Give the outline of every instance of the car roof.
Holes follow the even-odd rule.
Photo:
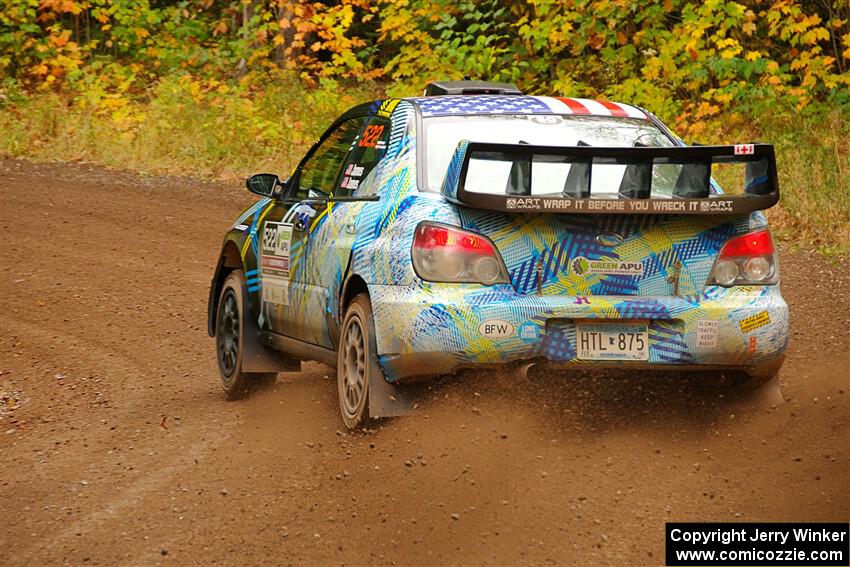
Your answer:
[[[419,107],[423,117],[470,115],[509,114],[534,114],[583,115],[634,118],[649,120],[649,116],[639,108],[625,103],[576,98],[518,95],[443,95],[439,96],[415,97],[405,99]]]

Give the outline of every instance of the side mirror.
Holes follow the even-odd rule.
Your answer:
[[[250,176],[246,181],[246,187],[251,192],[266,197],[273,197],[277,186],[282,184],[277,175],[269,173],[261,173]]]

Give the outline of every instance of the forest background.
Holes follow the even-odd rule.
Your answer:
[[[344,0],[317,2],[278,0],[4,0],[0,18],[0,154],[40,160],[82,161],[138,171],[233,179],[266,170],[286,174],[316,137],[337,115],[357,102],[388,96],[416,96],[428,80],[471,78],[512,82],[530,94],[610,99],[640,105],[657,114],[688,142],[715,143],[766,141],[777,146],[782,200],[769,214],[780,236],[792,244],[812,244],[825,254],[846,255],[850,241],[850,0],[480,0]]]

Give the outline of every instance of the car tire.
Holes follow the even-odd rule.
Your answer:
[[[219,299],[216,317],[215,339],[216,345],[216,354],[222,387],[228,400],[240,399],[248,390],[252,383],[269,382],[276,377],[276,373],[245,373],[242,368],[244,321],[243,304],[244,277],[242,270],[234,270],[225,279]]]
[[[368,420],[368,408],[369,386],[371,380],[384,377],[372,376],[376,369],[377,350],[370,298],[367,294],[361,293],[354,297],[347,307],[343,321],[337,353],[337,375],[339,406],[342,418],[347,428],[354,429],[364,426]]]

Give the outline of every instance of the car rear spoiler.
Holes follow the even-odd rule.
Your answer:
[[[443,195],[450,201],[475,208],[516,213],[639,214],[675,214],[679,215],[744,214],[773,207],[780,198],[773,145],[759,143],[720,146],[664,147],[595,147],[584,145],[565,147],[485,143],[464,141],[459,143],[449,167],[442,188]],[[486,160],[512,163],[504,192],[466,190],[472,182],[467,178],[471,160]],[[532,189],[532,167],[535,163],[570,164],[563,191],[538,195]],[[712,192],[712,164],[745,163],[744,193],[732,195]],[[590,190],[594,167],[600,165],[626,165],[617,193],[609,192],[607,198],[593,197]],[[654,165],[681,165],[672,195],[661,198],[650,196]]]

